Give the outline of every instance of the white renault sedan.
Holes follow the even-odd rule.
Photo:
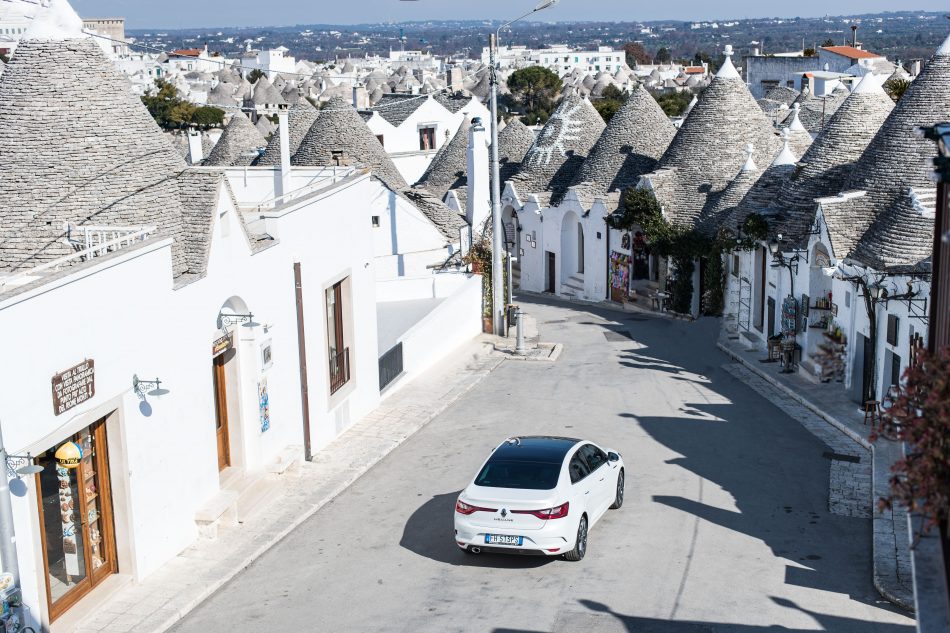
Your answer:
[[[456,503],[454,521],[456,542],[466,553],[527,553],[553,556],[562,554],[567,560],[578,561],[585,557],[589,530],[609,508],[620,508],[624,497],[624,464],[620,455],[589,442],[571,438],[538,436],[508,438],[492,452],[470,485],[463,490]]]

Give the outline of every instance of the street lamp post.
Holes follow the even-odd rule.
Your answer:
[[[493,236],[492,243],[492,316],[494,333],[500,336],[504,335],[504,289],[502,252],[503,247],[500,193],[500,172],[498,148],[498,128],[496,59],[500,32],[514,23],[531,15],[555,5],[560,0],[541,0],[531,11],[502,25],[490,37],[489,47],[490,59],[490,71],[491,148],[490,156],[492,181],[491,195]]]

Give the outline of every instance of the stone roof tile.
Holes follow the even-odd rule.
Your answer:
[[[232,166],[249,166],[258,158],[260,149],[266,147],[268,143],[264,137],[241,111],[235,113],[208,157],[204,161],[204,165],[221,167]]]
[[[307,133],[319,115],[319,111],[307,99],[302,99],[289,108],[288,115],[288,124],[290,157],[294,156]],[[280,135],[275,133],[271,138],[264,152],[255,164],[261,166],[275,166],[280,164]]]

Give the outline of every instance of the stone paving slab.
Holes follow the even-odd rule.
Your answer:
[[[779,390],[782,397],[791,399],[870,452],[871,456],[871,486],[873,582],[876,589],[888,600],[909,611],[914,611],[913,577],[910,548],[911,541],[906,508],[878,511],[877,500],[889,494],[891,467],[902,455],[901,444],[881,438],[872,444],[869,439],[871,428],[863,422],[863,414],[856,404],[848,399],[841,383],[815,384],[796,374],[779,374],[776,366],[759,362],[764,352],[748,350],[737,341],[721,339],[718,346],[722,351],[740,363],[750,372]],[[839,485],[850,469],[842,465],[838,467]]]
[[[241,525],[219,526],[217,539],[197,541],[142,582],[122,588],[98,611],[77,623],[74,633],[161,633],[168,629],[338,495],[402,443],[471,389],[504,361],[504,356],[492,351],[492,338],[483,336],[462,348],[383,401],[380,406],[315,455],[312,462],[303,462],[290,473],[280,474],[281,490]]]

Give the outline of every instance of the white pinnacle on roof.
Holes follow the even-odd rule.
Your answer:
[[[871,73],[864,75],[860,82],[856,85],[852,91],[852,94],[871,94],[882,93],[884,92],[883,88],[873,77]]]
[[[950,56],[950,36],[948,36],[943,43],[937,50],[934,55],[941,56]]]
[[[792,121],[786,128],[791,131],[796,131],[807,132],[807,130],[801,122],[799,118],[800,106],[798,103],[794,103],[793,106]]]
[[[715,76],[725,78],[740,78],[740,75],[730,59],[733,54],[732,46],[727,44],[724,49],[723,54],[725,56],[725,60],[722,66]]]
[[[754,144],[748,143],[745,150],[747,157],[747,159],[741,170],[741,171],[746,172],[750,172],[759,170],[753,159],[755,148]]]
[[[58,41],[88,37],[83,32],[83,23],[67,0],[43,0],[31,24],[24,35],[24,39]]]
[[[772,166],[794,165],[799,161],[789,147],[789,133],[788,129],[782,129],[782,135],[784,142],[782,149],[772,162]]]

